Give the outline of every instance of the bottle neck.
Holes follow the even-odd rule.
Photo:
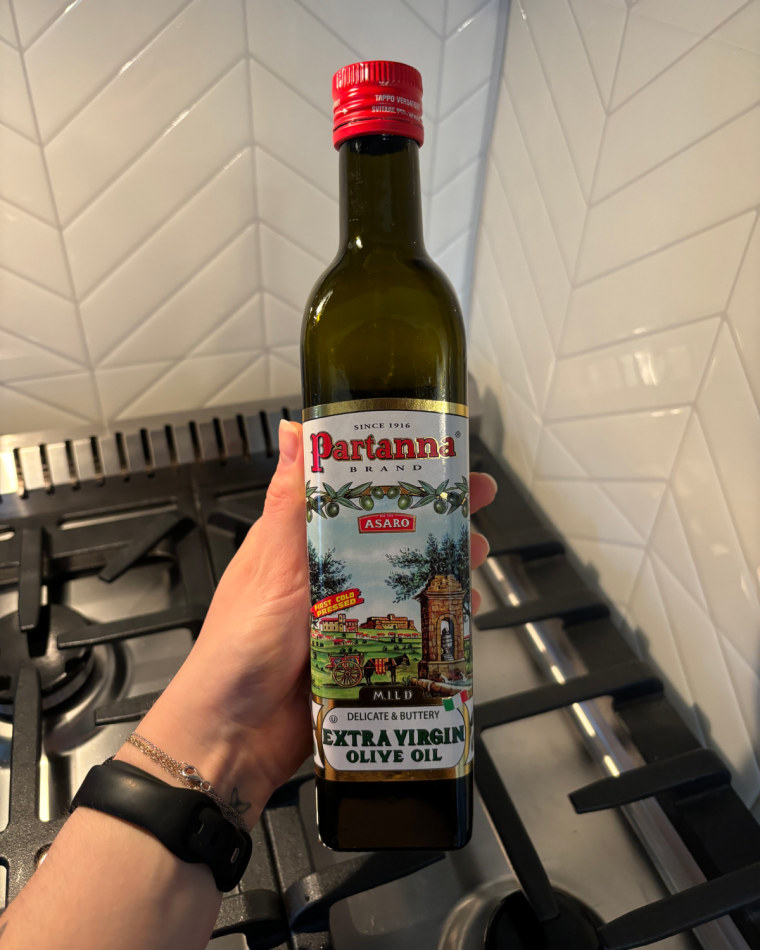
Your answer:
[[[346,140],[339,148],[340,187],[340,238],[342,247],[357,250],[384,245],[411,253],[424,251],[419,173],[419,146],[412,139],[390,135],[369,135]]]

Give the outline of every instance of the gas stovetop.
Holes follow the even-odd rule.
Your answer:
[[[715,753],[701,748],[668,703],[656,672],[638,660],[612,623],[607,605],[577,572],[558,537],[536,514],[514,480],[474,435],[471,467],[493,473],[501,487],[496,502],[474,519],[491,542],[491,557],[474,579],[485,600],[475,632],[477,784],[473,841],[459,853],[332,854],[317,842],[310,763],[275,794],[254,833],[254,857],[238,890],[224,898],[212,947],[455,950],[482,948],[592,950],[597,947],[760,948],[760,828],[732,790],[730,773]],[[216,583],[250,525],[257,519],[276,460],[276,416],[264,412],[204,423],[144,429],[132,435],[47,444],[6,454],[5,493],[0,498],[0,796],[0,875],[7,901],[13,899],[45,853],[87,769],[114,753],[177,669],[196,637]]]

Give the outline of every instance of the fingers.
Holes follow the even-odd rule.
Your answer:
[[[471,591],[472,611],[474,615],[479,611],[481,604],[481,600],[482,600],[480,592],[474,589]]]
[[[474,472],[470,472],[470,512],[474,513],[493,501],[497,491],[497,484],[493,477],[486,473]]]
[[[473,569],[481,566],[485,563],[490,547],[489,543],[485,537],[478,533],[471,534],[471,565]]]

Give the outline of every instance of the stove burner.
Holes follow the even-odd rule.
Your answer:
[[[576,899],[555,889],[554,894],[560,914],[549,921],[540,921],[522,891],[513,892],[501,902],[492,915],[488,924],[484,946],[486,950],[598,950],[599,940],[597,929],[604,923],[593,912]]]
[[[88,678],[93,662],[91,649],[83,647],[59,649],[57,642],[59,634],[86,626],[88,622],[81,614],[63,605],[53,604],[40,607],[39,620],[34,630],[26,633],[21,632],[17,612],[0,618],[0,714],[11,715],[15,685],[21,668],[30,663],[36,667],[40,676],[43,710],[54,710],[76,693]]]

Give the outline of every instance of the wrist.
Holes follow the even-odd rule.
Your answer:
[[[114,758],[127,762],[172,785],[204,791],[217,801],[221,807],[235,813],[249,831],[255,824],[273,790],[265,775],[250,769],[250,751],[243,736],[210,712],[197,707],[190,711],[180,705],[180,713],[173,701],[173,682],[136,728],[138,738],[134,746],[129,740],[121,748]],[[194,774],[191,780],[181,774],[181,766],[191,766]],[[213,787],[207,792],[208,783]],[[155,749],[164,755],[156,754]]]

